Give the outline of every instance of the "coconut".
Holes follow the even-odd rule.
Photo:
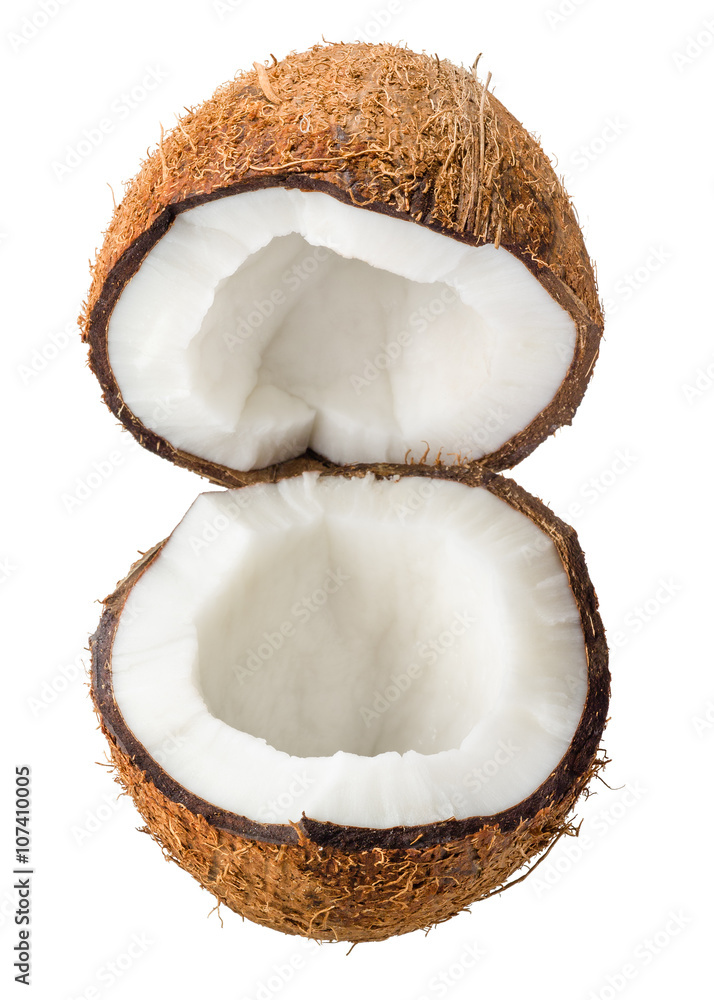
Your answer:
[[[142,445],[227,487],[268,478],[285,462],[298,471],[325,461],[343,465],[374,462],[481,463],[496,471],[511,467],[574,415],[592,371],[603,327],[594,274],[569,198],[538,143],[471,71],[391,44],[322,45],[240,75],[163,135],[116,209],[98,254],[81,322],[90,360],[109,408]]]
[[[92,698],[117,776],[165,853],[232,910],[270,927],[323,940],[374,941],[432,925],[513,883],[516,871],[575,829],[572,808],[605,760],[600,744],[609,698],[607,650],[594,592],[574,530],[499,471],[514,465],[573,416],[592,372],[603,327],[594,275],[570,201],[536,140],[508,113],[473,71],[392,45],[323,45],[238,76],[164,135],[116,209],[95,264],[82,324],[90,361],[111,410],[142,445],[228,489],[201,495],[169,538],[144,555],[108,599],[92,647]]]
[[[604,760],[598,752],[609,696],[607,651],[596,599],[574,531],[515,483],[483,469],[374,466],[318,471],[200,496],[171,536],[143,556],[106,602],[99,629],[92,639],[92,695],[118,777],[164,852],[229,908],[271,928],[325,940],[374,941],[435,924],[500,889],[518,868],[574,829],[568,813]]]

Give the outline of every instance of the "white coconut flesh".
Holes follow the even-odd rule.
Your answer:
[[[112,665],[115,700],[129,728],[160,765],[185,788],[216,806],[258,822],[285,823],[307,817],[351,826],[384,828],[495,813],[521,802],[543,782],[565,754],[581,717],[587,690],[587,663],[579,614],[561,561],[550,538],[528,518],[483,489],[424,477],[394,479],[323,477],[308,472],[303,477],[200,496],[129,595],[115,635]]]
[[[295,457],[310,448],[336,463],[403,462],[407,453],[420,455],[429,447],[429,461],[484,457],[528,425],[553,398],[572,361],[577,334],[572,319],[513,254],[492,245],[473,247],[414,223],[343,203],[324,193],[271,188],[224,197],[180,213],[125,287],[111,315],[108,330],[109,361],[125,403],[143,423],[178,449],[229,467],[248,471]]]

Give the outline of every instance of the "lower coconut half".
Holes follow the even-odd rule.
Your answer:
[[[571,810],[603,762],[600,744],[609,698],[607,649],[595,595],[574,530],[513,482],[484,470],[412,466],[377,466],[317,470],[267,483],[201,495],[169,538],[144,555],[109,598],[92,644],[92,695],[118,777],[163,850],[218,900],[249,919],[282,931],[324,940],[373,941],[433,925],[502,888],[516,871],[572,829]]]

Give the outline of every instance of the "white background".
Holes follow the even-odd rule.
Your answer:
[[[712,321],[714,5],[685,0],[671,5],[603,0],[461,4],[453,0],[393,0],[390,14],[385,0],[286,3],[134,0],[70,0],[63,4],[14,1],[2,8],[2,188],[0,257],[3,361],[0,373],[4,431],[0,592],[4,639],[0,851],[0,989],[4,995],[42,998],[192,996],[217,994],[226,999],[317,996],[423,998],[448,997],[653,998],[706,993],[711,983],[711,758],[714,745],[714,684],[711,654],[711,424],[714,411]],[[117,195],[176,114],[258,59],[359,36],[401,42],[469,66],[482,50],[481,73],[492,70],[494,92],[540,139],[568,179],[607,307],[607,331],[592,384],[575,420],[514,471],[516,479],[579,529],[612,647],[613,696],[605,743],[612,761],[596,794],[580,804],[581,838],[563,840],[526,882],[433,930],[371,945],[318,947],[251,924],[222,907],[223,927],[210,897],[135,830],[140,818],[102,766],[104,746],[87,697],[85,644],[100,615],[99,603],[136,556],[171,531],[202,486],[197,477],[143,451],[104,408],[74,322],[88,285],[88,267]],[[12,785],[16,763],[33,769],[33,986],[13,983]],[[60,170],[87,130],[108,116],[113,128],[76,167]],[[68,503],[96,467],[106,475],[81,503]],[[142,82],[151,71],[160,80],[142,95]]]

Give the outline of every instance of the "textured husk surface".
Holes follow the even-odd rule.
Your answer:
[[[586,388],[598,351],[603,324],[593,269],[569,198],[537,141],[499,102],[472,70],[391,44],[354,43],[317,46],[269,65],[259,65],[219,88],[210,100],[186,114],[171,131],[163,132],[158,147],[145,161],[116,208],[93,267],[91,287],[79,322],[90,347],[89,361],[102,386],[107,405],[144,446],[218,483],[233,487],[262,477],[189,456],[141,424],[125,405],[107,357],[107,325],[117,298],[152,246],[165,234],[178,213],[208,200],[269,185],[324,191],[343,201],[420,224],[473,245],[488,243],[503,246],[523,262],[575,321],[578,339],[570,368],[554,399],[531,423],[480,463],[494,470],[512,467],[558,427],[570,422]],[[300,457],[306,467],[311,456]]]
[[[92,697],[101,727],[107,739],[117,781],[133,799],[152,837],[161,845],[166,858],[179,864],[221,903],[252,920],[279,930],[323,940],[355,942],[380,939],[436,924],[503,887],[511,875],[564,834],[576,833],[569,813],[605,760],[600,747],[609,699],[607,649],[596,598],[574,530],[513,482],[483,469],[381,466],[326,470],[324,475],[427,475],[455,480],[488,490],[531,518],[553,540],[565,568],[580,613],[588,665],[588,691],[582,716],[568,751],[545,782],[520,804],[495,815],[384,830],[341,826],[305,817],[290,825],[264,824],[221,810],[182,787],[152,758],[127,727],[113,693],[111,660],[113,639],[128,593],[147,567],[161,555],[162,543],[143,556],[107,600],[99,627],[92,639]]]

